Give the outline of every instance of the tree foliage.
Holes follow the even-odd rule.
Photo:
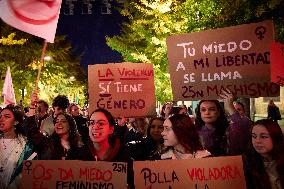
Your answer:
[[[172,95],[171,90],[168,71],[168,66],[166,42],[167,37],[174,34],[188,33],[210,29],[262,21],[266,19],[273,19],[275,24],[276,36],[276,40],[284,42],[284,28],[283,24],[284,18],[284,4],[283,0],[180,0],[138,0],[134,1],[130,0],[125,0],[123,6],[119,7],[121,15],[125,16],[126,20],[122,25],[122,29],[121,34],[113,37],[107,37],[107,44],[113,49],[121,53],[125,61],[150,63],[154,64],[155,70],[155,80],[157,101],[164,101],[172,99]]]
[[[16,98],[18,103],[22,99],[24,90],[25,92],[24,101],[25,105],[28,105],[31,92],[35,89],[35,85],[42,52],[43,44],[44,40],[10,27],[2,22],[1,25],[1,33],[2,37],[0,49],[0,73],[1,77],[0,86],[3,86],[5,74],[8,66],[10,66]],[[53,44],[48,43],[46,55],[52,57],[50,61],[45,61],[41,73],[39,86],[40,98],[51,102],[53,98],[59,94],[63,94],[74,98],[74,96],[79,96],[81,106],[85,103],[86,78],[86,75],[80,65],[80,58],[72,56],[72,46],[65,41],[65,36],[57,36]],[[72,75],[76,79],[69,79]]]

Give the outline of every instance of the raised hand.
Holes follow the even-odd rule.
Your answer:
[[[231,115],[236,112],[236,111],[233,105],[234,97],[231,91],[227,88],[223,90],[222,89],[219,95],[223,100],[224,102],[224,107],[227,112]]]

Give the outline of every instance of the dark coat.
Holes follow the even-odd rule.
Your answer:
[[[89,153],[85,154],[88,158],[87,160],[92,161],[100,161],[119,162],[126,162],[128,163],[127,168],[127,182],[130,189],[134,188],[134,177],[133,166],[133,162],[130,158],[127,148],[125,148],[123,144],[122,146],[120,140],[117,136],[112,143],[112,145],[110,151],[108,152],[108,156],[103,159],[102,160],[97,157],[97,154],[93,144],[89,139],[88,144],[88,152]]]
[[[274,105],[275,106],[270,105],[269,104],[267,108],[268,114],[268,119],[272,119],[274,121],[281,120],[281,115],[278,107]]]
[[[155,141],[150,137],[149,136],[141,138],[141,140],[137,140],[131,141],[126,144],[126,148],[127,147],[131,157],[134,160],[140,161],[147,160],[154,160],[161,155],[161,149],[159,148],[159,144],[155,143]],[[163,142],[164,141],[161,141],[161,146]]]

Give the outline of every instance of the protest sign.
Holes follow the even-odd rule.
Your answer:
[[[62,0],[20,0],[0,0],[0,17],[3,21],[12,26],[18,29],[36,36],[46,39],[47,42],[53,43],[55,36]]]
[[[155,115],[155,107],[156,103],[155,99],[154,76],[153,65],[144,63],[126,63],[116,63],[93,65],[88,66],[89,99],[90,104],[89,109],[90,114],[94,110],[98,108],[104,108],[108,110],[115,116],[135,117],[144,116]]]
[[[183,188],[190,189],[245,189],[246,185],[243,171],[242,160],[241,156],[229,156],[225,157],[203,158],[200,159],[196,158],[184,160],[171,160],[149,161],[134,161],[134,169],[135,187],[141,189],[179,189]]]
[[[22,189],[57,189],[70,188],[74,189],[93,188],[106,188],[104,189],[127,188],[127,163],[115,162],[94,161],[62,160],[33,160],[31,161],[24,161],[23,165],[22,176]]]
[[[271,61],[271,81],[280,85],[280,86],[284,86],[284,45],[279,43],[275,43],[277,42],[273,43],[272,42],[270,54],[271,53],[270,57]]]
[[[169,64],[174,100],[184,100],[216,99],[220,93],[221,89],[228,88],[236,96],[240,97],[279,96],[279,86],[271,82],[270,77],[270,45],[273,41],[274,36],[273,21],[264,21],[259,23],[255,23],[204,31],[171,36],[167,38],[167,43]]]

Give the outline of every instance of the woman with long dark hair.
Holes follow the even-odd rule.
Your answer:
[[[0,111],[0,135],[1,133],[0,142],[0,158],[1,162],[0,169],[0,188],[6,189],[7,188],[19,188],[21,183],[20,176],[21,173],[23,160],[27,160],[33,153],[33,146],[31,142],[27,140],[25,136],[22,128],[24,115],[23,113],[12,106],[8,106],[1,110]]]
[[[248,189],[284,189],[284,140],[282,131],[278,123],[272,120],[268,119],[263,119],[255,122],[252,127],[251,135],[251,139],[248,152],[244,156],[244,170],[246,178],[247,184]]]
[[[24,124],[24,128],[26,131],[28,137],[34,144],[38,155],[38,159],[43,160],[88,160],[84,154],[88,152],[81,139],[81,137],[77,129],[76,123],[72,116],[63,112],[56,114],[56,117],[53,118],[54,132],[49,136],[45,135],[45,133],[40,131],[37,126],[37,123],[35,117],[35,113],[36,115],[35,109],[30,109],[25,120]],[[31,104],[35,105],[38,100],[38,96],[36,92],[31,95]]]
[[[227,146],[226,131],[227,127],[228,129],[229,123],[224,112],[223,108],[218,100],[201,100],[198,105],[196,111],[196,117],[195,124],[197,128],[200,137],[203,145],[213,156],[221,156],[226,155],[227,151]]]
[[[54,127],[55,132],[49,137],[46,136],[37,129],[35,120],[34,116],[28,117],[25,121],[25,129],[27,130],[27,134],[28,138],[32,140],[35,145],[38,155],[38,159],[43,160],[85,160],[89,159],[83,155],[87,153],[87,149],[82,142],[81,137],[77,129],[76,123],[72,116],[68,114],[64,113],[59,113],[54,120]]]

